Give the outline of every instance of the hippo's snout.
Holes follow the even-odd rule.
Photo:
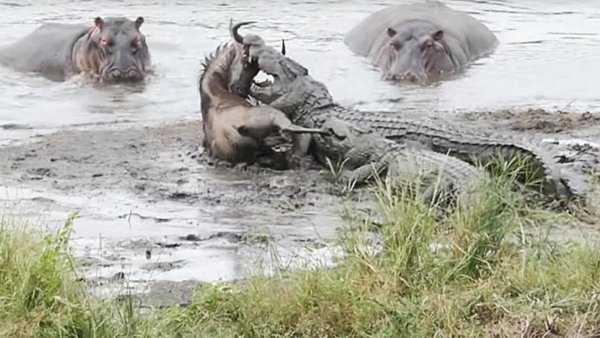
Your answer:
[[[416,83],[420,82],[420,81],[419,77],[412,73],[412,72],[408,72],[404,75],[404,79],[410,81],[412,83]]]
[[[112,81],[118,80],[139,81],[143,80],[143,74],[136,68],[131,68],[127,70],[122,70],[117,68],[113,68],[107,72],[107,78]]]
[[[414,73],[409,71],[408,71],[401,75],[395,74],[390,74],[387,76],[387,80],[394,81],[408,81],[412,83],[419,83],[423,80],[422,79]]]

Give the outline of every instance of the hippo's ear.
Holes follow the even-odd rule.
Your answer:
[[[144,22],[144,18],[140,16],[141,17],[138,17],[135,21],[136,27],[139,29]]]
[[[443,40],[444,36],[444,34],[443,30],[439,30],[432,34],[432,38],[436,41],[440,41]]]
[[[387,33],[389,37],[392,37],[396,35],[397,33],[398,32],[394,29],[390,27],[387,28]]]
[[[100,17],[96,17],[94,22],[96,27],[101,30],[102,30],[104,26],[104,22],[102,18]]]

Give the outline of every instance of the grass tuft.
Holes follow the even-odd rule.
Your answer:
[[[337,266],[293,271],[282,269],[273,277],[252,277],[241,283],[204,285],[195,290],[193,302],[185,308],[175,307],[155,311],[148,317],[141,317],[132,301],[99,301],[88,296],[83,285],[76,282],[75,268],[67,245],[73,218],[58,233],[45,237],[10,225],[4,219],[0,232],[0,335],[15,337],[303,337],[494,337],[591,336],[600,332],[600,251],[597,243],[555,243],[546,238],[544,230],[560,216],[529,205],[522,191],[516,189],[512,169],[508,166],[477,188],[477,194],[458,201],[440,218],[435,208],[407,190],[392,188],[384,181],[378,181],[373,190],[379,203],[381,220],[376,224],[349,217],[347,228],[340,232],[339,243],[344,253]]]

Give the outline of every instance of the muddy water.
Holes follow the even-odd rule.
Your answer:
[[[141,93],[131,93],[120,89],[99,91],[72,81],[65,83],[53,83],[39,78],[26,76],[0,68],[0,124],[17,124],[43,129],[67,125],[95,123],[118,120],[147,121],[197,117],[198,99],[196,82],[201,58],[227,39],[228,18],[259,21],[254,30],[274,44],[285,37],[291,55],[309,68],[316,78],[326,82],[335,97],[344,103],[353,104],[361,102],[377,108],[401,111],[411,110],[422,111],[510,107],[527,105],[550,108],[599,109],[600,101],[596,88],[596,80],[600,75],[600,68],[594,66],[600,51],[600,3],[594,1],[576,2],[565,0],[545,1],[543,5],[536,1],[448,1],[449,6],[467,11],[488,25],[501,41],[498,50],[490,57],[477,62],[463,77],[429,88],[401,87],[379,81],[379,73],[369,67],[363,59],[352,55],[342,43],[343,35],[365,15],[397,1],[262,1],[258,0],[241,3],[217,1],[154,1],[129,1],[127,5],[117,1],[54,1],[50,3],[31,1],[0,2],[0,29],[3,33],[2,43],[8,43],[26,34],[42,22],[91,22],[96,15],[143,15],[146,19],[143,29],[147,35],[158,74]],[[4,138],[24,133],[20,131],[2,132]]]
[[[28,138],[33,145],[16,145],[3,151],[0,166],[5,186],[0,196],[11,213],[37,218],[43,223],[59,225],[73,209],[83,215],[76,223],[75,243],[78,254],[90,260],[90,274],[109,277],[124,271],[133,279],[202,280],[232,279],[245,275],[244,269],[256,258],[259,245],[248,244],[239,237],[249,233],[269,233],[292,256],[301,254],[302,243],[330,238],[339,222],[339,200],[320,189],[300,192],[293,190],[308,182],[319,186],[327,184],[314,175],[301,181],[292,178],[299,173],[259,175],[232,172],[190,159],[200,130],[191,121],[171,133],[167,141],[151,132],[140,132],[140,126],[199,120],[197,80],[201,58],[228,39],[228,19],[259,21],[252,29],[274,45],[285,37],[290,55],[308,68],[315,78],[325,82],[338,102],[363,108],[415,113],[490,110],[528,106],[586,111],[600,109],[596,80],[600,71],[595,65],[600,51],[600,3],[592,1],[487,1],[448,1],[449,6],[467,11],[487,24],[497,34],[500,44],[494,55],[478,61],[458,78],[427,87],[400,86],[380,81],[380,74],[362,58],[352,55],[342,43],[344,34],[367,14],[399,1],[251,1],[237,2],[209,1],[107,1],[0,1],[0,28],[3,44],[18,39],[43,22],[91,22],[96,15],[145,16],[144,30],[151,49],[156,73],[142,89],[116,87],[100,89],[81,84],[78,78],[58,83],[0,68],[0,144]],[[146,158],[133,159],[143,145],[138,136],[154,146]],[[165,186],[147,188],[144,183],[164,180]],[[274,190],[268,197],[259,194],[265,186]],[[38,136],[62,129],[56,137]],[[190,143],[187,148],[178,146],[182,138]],[[184,157],[186,165],[171,167]],[[93,142],[86,136],[93,131],[97,133]],[[87,131],[71,134],[67,130]],[[138,177],[148,174],[145,182]]]

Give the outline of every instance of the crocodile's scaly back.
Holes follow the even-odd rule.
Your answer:
[[[299,67],[297,63],[274,49],[264,45],[259,47],[256,54],[250,49],[251,56],[257,58],[262,71],[274,76],[276,81],[273,85],[274,89],[268,88],[258,88],[257,99],[267,98],[267,103],[285,112],[292,121],[308,128],[320,128],[331,119],[342,121],[354,127],[355,131],[370,135],[368,141],[372,144],[367,148],[373,151],[391,151],[388,144],[382,140],[403,145],[405,149],[419,149],[423,151],[431,151],[451,156],[457,159],[472,163],[476,161],[486,165],[496,157],[511,160],[520,155],[535,172],[534,177],[542,180],[543,192],[554,197],[569,198],[573,195],[572,190],[563,182],[551,163],[530,148],[495,137],[490,137],[464,131],[455,131],[447,127],[442,128],[423,122],[409,121],[397,116],[359,111],[337,105],[324,84],[313,79],[303,67],[301,72],[294,72],[289,70]],[[322,136],[315,136],[322,148],[320,150],[332,155],[337,151],[329,150],[326,146],[327,142],[333,142],[333,139]],[[344,154],[348,151],[336,150]],[[288,68],[287,63],[291,63]]]
[[[334,108],[330,108],[333,112],[334,116],[357,125],[367,126],[382,136],[400,143],[406,143],[413,142],[429,150],[449,155],[474,164],[478,162],[484,165],[491,163],[494,159],[499,158],[506,161],[510,161],[520,156],[533,172],[529,173],[531,178],[541,180],[544,194],[571,198],[572,192],[565,182],[560,179],[560,174],[553,164],[528,146],[516,143],[512,140],[504,140],[476,134],[471,132],[455,130],[448,126],[438,127],[430,123],[424,122],[410,121],[390,114],[370,112],[367,113],[339,106]]]

